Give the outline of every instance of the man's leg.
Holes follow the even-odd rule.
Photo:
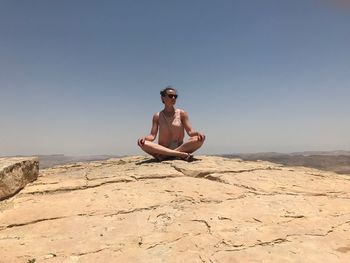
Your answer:
[[[192,153],[198,149],[203,145],[204,141],[204,139],[199,141],[198,136],[195,136],[190,138],[189,139],[188,141],[177,148],[174,150],[182,152]]]
[[[165,156],[173,157],[171,156],[178,157],[183,158],[183,159],[187,158],[188,154],[186,152],[182,152],[177,150],[173,150],[165,147],[161,145],[148,141],[145,141],[144,145],[140,146],[142,150],[143,150],[147,153],[153,156],[160,161],[165,159],[167,157]]]

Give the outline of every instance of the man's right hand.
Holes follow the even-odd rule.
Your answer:
[[[138,140],[138,144],[140,147],[143,146],[146,140],[146,138],[144,137],[139,139]]]

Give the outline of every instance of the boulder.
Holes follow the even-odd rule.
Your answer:
[[[29,157],[24,158],[20,157],[13,157],[9,158],[0,158],[0,200],[8,198],[12,196],[22,189],[25,185],[37,179],[39,172],[39,160],[35,157]]]

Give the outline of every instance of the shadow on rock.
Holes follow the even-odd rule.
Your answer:
[[[134,163],[137,165],[150,164],[155,163],[159,163],[167,161],[170,161],[179,160],[187,162],[184,160],[178,157],[170,157],[166,159],[165,159],[161,161],[160,161],[155,158],[148,159],[138,162]],[[188,162],[191,162],[200,161],[202,160],[194,157],[189,161],[187,161]]]

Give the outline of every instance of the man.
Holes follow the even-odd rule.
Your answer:
[[[138,139],[138,144],[143,151],[153,156],[159,161],[167,159],[171,157],[179,157],[187,161],[192,161],[193,157],[192,153],[201,147],[205,139],[205,135],[199,132],[193,130],[189,121],[188,115],[184,110],[175,108],[176,100],[178,96],[175,89],[170,86],[168,86],[160,92],[162,101],[164,105],[164,109],[160,112],[154,114],[153,118],[151,131],[149,135]],[[184,143],[183,141],[185,134],[184,135],[184,129],[190,137],[188,141]],[[157,135],[159,129],[159,135],[158,144],[153,142]]]

